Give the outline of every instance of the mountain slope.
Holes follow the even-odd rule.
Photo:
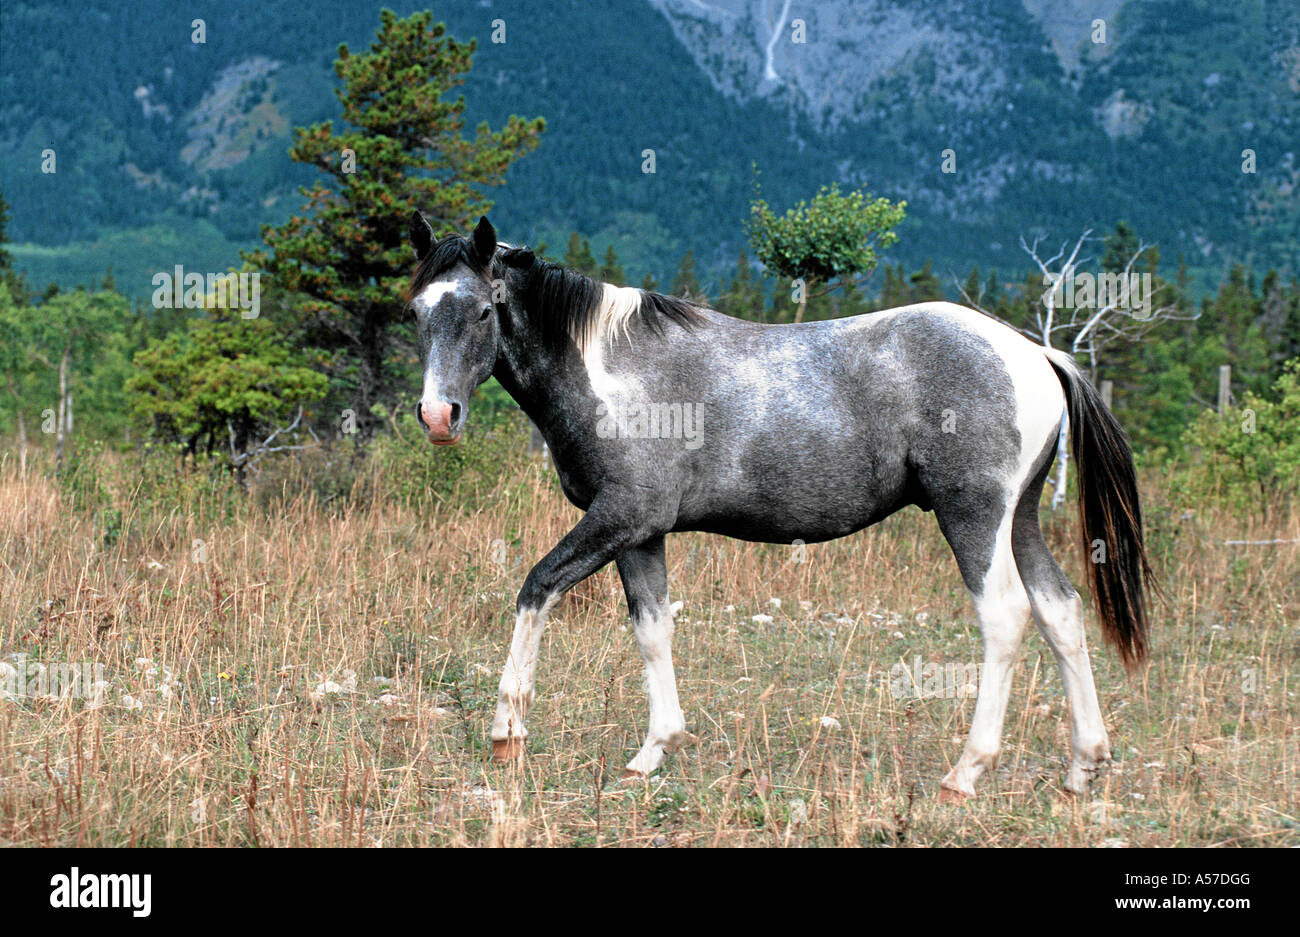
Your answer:
[[[896,255],[913,264],[934,255],[941,272],[965,272],[972,261],[1010,271],[1026,267],[1017,239],[1040,231],[1059,239],[1127,217],[1171,259],[1180,252],[1206,268],[1236,257],[1294,268],[1300,236],[1296,142],[1300,137],[1300,8],[1276,2],[1210,3],[1203,0],[1027,0],[1023,3],[978,0],[620,0],[602,5],[484,1],[440,5],[453,35],[481,38],[475,68],[464,90],[474,118],[498,125],[509,112],[548,118],[543,146],[513,169],[493,214],[505,237],[556,244],[573,228],[592,236],[597,252],[614,243],[630,273],[666,276],[682,251],[694,249],[706,273],[732,263],[758,164],[766,198],[781,206],[833,180],[910,202]],[[176,245],[192,240],[196,257],[256,240],[259,223],[278,221],[301,202],[294,189],[314,176],[286,158],[289,128],[336,114],[331,64],[340,40],[356,47],[370,41],[380,7],[326,0],[309,9],[280,0],[244,7],[141,0],[128,11],[106,0],[88,0],[70,17],[60,4],[11,0],[1,8],[0,186],[12,205],[18,263],[44,274],[119,231],[164,224],[177,234],[155,259],[135,253],[118,286],[140,296],[148,271],[187,261]],[[56,151],[58,172],[41,173],[41,152]],[[190,41],[194,18],[205,19],[206,43]],[[1255,150],[1258,172],[1241,172],[1244,149]],[[641,172],[643,150],[655,150],[656,173]],[[506,22],[506,42],[488,41],[497,19]],[[1106,43],[1093,43],[1095,18],[1106,20]],[[941,171],[949,149],[957,172]]]

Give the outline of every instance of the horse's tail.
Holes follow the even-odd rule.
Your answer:
[[[1145,549],[1135,466],[1125,433],[1098,393],[1067,354],[1049,348],[1045,352],[1064,389],[1079,486],[1079,508],[1084,549],[1090,567],[1089,585],[1100,616],[1103,635],[1117,650],[1124,665],[1132,673],[1148,655],[1147,587],[1156,585]]]

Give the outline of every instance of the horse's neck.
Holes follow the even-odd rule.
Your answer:
[[[527,315],[522,315],[523,329],[502,336],[502,345],[493,374],[526,414],[546,433],[553,427],[563,429],[564,415],[572,416],[591,389],[575,350],[552,347],[543,339],[539,329]]]

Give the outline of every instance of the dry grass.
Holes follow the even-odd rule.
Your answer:
[[[543,648],[528,759],[517,769],[487,763],[487,730],[513,617],[513,598],[528,568],[577,518],[543,465],[519,463],[477,509],[456,510],[454,498],[419,511],[386,503],[329,512],[307,498],[238,510],[231,520],[203,524],[197,511],[150,512],[121,494],[112,537],[97,514],[68,509],[51,481],[5,467],[0,482],[0,653],[39,662],[92,661],[105,666],[102,704],[26,697],[0,702],[0,843],[26,845],[1157,845],[1300,844],[1296,721],[1300,632],[1300,546],[1223,547],[1223,539],[1300,538],[1300,518],[1183,517],[1182,506],[1149,502],[1170,604],[1156,609],[1153,665],[1129,680],[1107,648],[1095,651],[1098,685],[1118,764],[1096,780],[1091,798],[1077,802],[1060,791],[1069,732],[1057,671],[1039,636],[1030,635],[1017,670],[1000,768],[965,807],[939,804],[936,782],[958,755],[974,699],[897,697],[886,676],[895,663],[964,664],[978,659],[978,631],[950,554],[931,518],[912,509],[867,532],[796,555],[789,549],[686,534],[668,540],[673,596],[685,601],[675,649],[684,709],[697,739],[648,784],[617,786],[618,770],[640,744],[646,713],[639,659],[612,568],[581,586],[556,609]],[[1047,534],[1075,582],[1082,582],[1071,520],[1056,520]],[[343,692],[315,693],[328,679]]]

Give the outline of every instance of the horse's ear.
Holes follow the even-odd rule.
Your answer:
[[[411,214],[408,227],[408,235],[418,260],[422,261],[428,254],[434,242],[434,235],[431,227],[421,212],[417,210]]]
[[[529,268],[535,263],[535,255],[532,249],[525,247],[503,249],[501,259],[507,266],[515,268]]]
[[[473,232],[471,240],[473,253],[476,259],[486,268],[493,259],[497,245],[496,231],[486,217],[481,217]]]

